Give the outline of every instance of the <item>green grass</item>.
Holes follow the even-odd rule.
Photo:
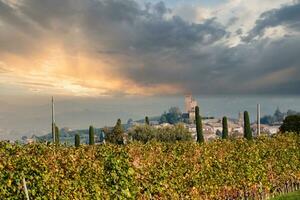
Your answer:
[[[272,199],[270,200],[300,200],[300,190],[295,192],[294,192],[286,194],[287,195],[282,195]]]

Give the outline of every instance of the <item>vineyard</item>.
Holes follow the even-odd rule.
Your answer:
[[[272,138],[263,137],[252,141],[240,140],[218,140],[213,142],[202,144],[191,142],[169,143],[150,142],[145,144],[137,143],[131,143],[127,145],[114,145],[108,144],[102,145],[80,146],[79,148],[41,144],[23,145],[0,142],[0,199],[25,199],[25,193],[21,179],[26,178],[28,191],[30,199],[265,199],[276,194],[299,189],[300,181],[300,135],[288,134],[286,135],[279,135]]]

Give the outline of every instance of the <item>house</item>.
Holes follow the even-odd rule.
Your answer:
[[[26,138],[25,140],[25,144],[32,144],[37,142],[37,136],[34,135],[30,138]]]
[[[172,127],[174,125],[167,123],[163,123],[161,124],[153,125],[153,127],[158,128]]]
[[[276,125],[278,126],[274,125],[273,126],[269,126],[269,130],[268,130],[271,135],[278,133],[280,130],[279,131],[280,126]]]
[[[272,135],[278,133],[279,131],[280,126],[276,125],[271,125],[261,124],[260,127],[260,131],[261,133],[265,133],[269,135]],[[254,135],[258,134],[257,133],[257,125],[258,124],[254,123],[251,125],[251,129]]]

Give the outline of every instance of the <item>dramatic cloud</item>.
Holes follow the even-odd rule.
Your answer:
[[[11,94],[11,88],[15,88],[16,93],[23,89],[30,93],[54,93],[68,95],[117,95],[137,94],[141,95],[180,94],[188,92],[217,94],[222,93],[283,93],[299,94],[300,89],[294,85],[299,83],[299,75],[300,59],[297,53],[300,49],[299,18],[299,1],[292,3],[287,0],[266,1],[258,8],[251,4],[247,6],[246,1],[231,0],[223,4],[210,8],[185,4],[178,4],[174,7],[167,6],[163,1],[154,3],[130,0],[20,0],[8,1],[0,0],[0,84],[5,86],[0,90]],[[281,27],[279,37],[263,37],[269,28]],[[294,34],[285,34],[292,30]],[[245,43],[239,39],[244,38]]]
[[[262,13],[260,17],[256,22],[254,28],[250,31],[248,36],[244,38],[245,41],[249,41],[257,36],[262,36],[267,28],[270,28],[279,26],[283,26],[289,29],[297,31],[300,31],[300,1],[296,1],[294,4],[290,5],[284,6],[278,9],[275,9]]]

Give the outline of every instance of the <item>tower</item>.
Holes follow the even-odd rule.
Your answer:
[[[191,96],[193,95],[186,95],[185,98],[185,112],[188,113],[189,117],[189,120],[192,124],[195,120],[195,107],[198,105],[196,100]]]
[[[185,112],[188,113],[189,113],[189,112],[191,109],[191,105],[190,104],[192,100],[192,95],[186,95],[185,98]]]

